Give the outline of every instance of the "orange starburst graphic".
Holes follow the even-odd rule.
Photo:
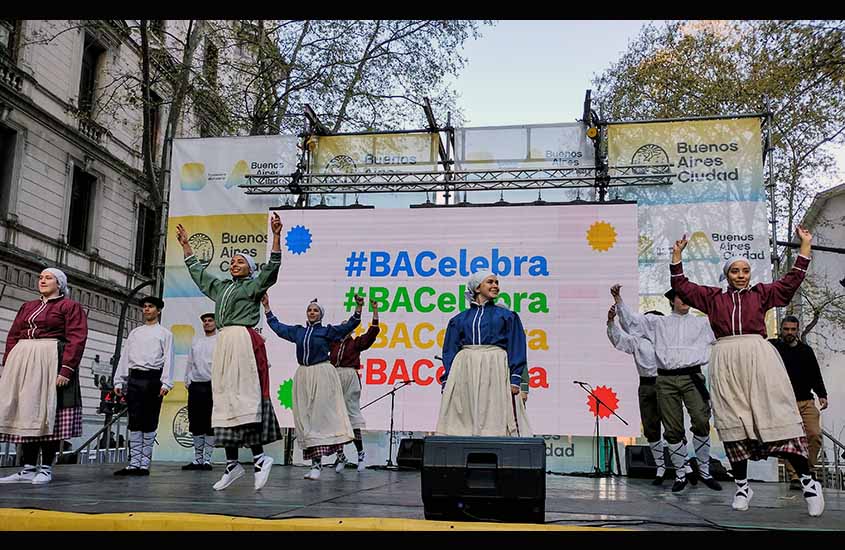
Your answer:
[[[606,251],[613,247],[617,239],[617,233],[612,225],[604,221],[597,221],[591,225],[586,235],[588,244],[595,250],[600,251]]]
[[[592,414],[601,418],[607,418],[618,409],[619,401],[617,395],[611,388],[604,386],[598,386],[592,391],[603,404],[597,406],[596,400],[591,394],[588,398],[587,403]]]

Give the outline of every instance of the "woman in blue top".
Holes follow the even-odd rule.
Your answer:
[[[354,439],[353,431],[347,412],[340,380],[335,368],[329,360],[331,342],[341,340],[360,324],[363,298],[356,295],[357,308],[348,321],[336,326],[322,324],[324,310],[315,298],[306,309],[307,325],[285,325],[274,316],[269,306],[269,299],[266,295],[262,300],[265,309],[268,326],[281,338],[296,344],[296,354],[298,365],[293,382],[293,411],[296,436],[303,450],[303,459],[312,461],[312,468],[304,477],[315,481],[320,478],[322,457],[342,452],[344,445]]]
[[[523,370],[527,369],[526,340],[521,320],[517,314],[492,302],[499,294],[498,277],[489,271],[473,273],[466,284],[466,295],[470,308],[456,315],[449,321],[444,340],[442,357],[445,371],[440,383],[445,383],[436,430],[436,435],[469,436],[503,436],[532,437],[532,431],[525,413],[524,400],[515,398],[519,393]]]

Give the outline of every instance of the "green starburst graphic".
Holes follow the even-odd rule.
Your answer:
[[[292,397],[293,379],[289,379],[280,384],[277,396],[281,406],[288,409],[292,409]]]

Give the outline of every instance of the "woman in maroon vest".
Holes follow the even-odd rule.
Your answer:
[[[362,431],[366,426],[365,420],[360,410],[360,397],[362,387],[358,371],[361,367],[361,353],[371,347],[380,331],[377,302],[370,300],[373,313],[372,323],[367,331],[359,336],[355,337],[349,334],[341,341],[332,341],[330,345],[330,361],[336,368],[343,392],[348,415],[353,429],[354,439],[354,444],[358,453],[357,471],[362,473],[365,469],[365,454],[362,438]],[[339,451],[335,465],[336,472],[341,473],[348,461],[343,451]]]
[[[807,440],[791,383],[780,354],[767,340],[765,314],[770,308],[787,306],[804,279],[810,260],[812,234],[799,225],[796,232],[801,241],[799,253],[790,271],[775,282],[751,284],[751,266],[747,259],[740,257],[731,258],[724,264],[722,280],[728,281],[725,288],[698,285],[688,280],[683,271],[682,253],[687,243],[686,235],[674,245],[670,271],[672,287],[685,302],[707,314],[717,340],[711,352],[709,372],[715,426],[724,445],[737,486],[732,507],[737,510],[747,510],[753,494],[747,479],[747,460],[764,460],[771,456],[779,456],[787,460],[800,475],[809,516],[820,516],[825,508],[821,484],[810,477]]]
[[[39,274],[38,290],[41,297],[22,305],[8,333],[0,382],[0,442],[21,443],[24,467],[19,472],[0,478],[0,483],[21,483],[46,484],[52,480],[52,463],[62,441],[82,435],[82,403],[78,372],[88,334],[87,319],[80,304],[69,298],[66,275],[58,269],[48,268]],[[36,468],[39,451],[42,455],[41,469]]]

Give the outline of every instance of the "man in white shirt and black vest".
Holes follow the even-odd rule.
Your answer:
[[[159,315],[165,304],[159,297],[149,296],[138,300],[141,306],[144,323],[129,334],[114,377],[116,395],[126,394],[129,422],[130,464],[114,474],[120,476],[148,476],[163,397],[173,388],[172,382],[174,359],[173,334],[159,324]]]
[[[214,313],[209,312],[200,316],[204,334],[194,338],[187,358],[184,381],[188,392],[188,407],[189,429],[193,437],[195,457],[192,462],[182,467],[183,470],[212,470],[211,460],[214,448],[214,431],[211,425],[213,402],[212,398],[211,375],[212,360],[217,339],[217,332]]]

